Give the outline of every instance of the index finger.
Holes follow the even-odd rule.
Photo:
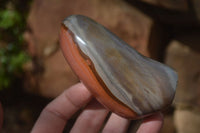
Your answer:
[[[91,100],[92,96],[90,92],[87,89],[82,83],[80,83],[73,86],[65,91],[59,96],[45,107],[42,112],[40,116],[34,126],[32,130],[32,133],[41,133],[45,132],[52,133],[61,133],[63,130],[66,124],[68,119],[76,112],[82,107],[88,103]]]

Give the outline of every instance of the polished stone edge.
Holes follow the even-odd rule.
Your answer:
[[[101,103],[107,108],[113,112],[119,115],[129,119],[138,119],[145,116],[140,116],[128,107],[121,104],[115,100],[104,90],[88,65],[86,61],[81,55],[77,47],[77,46],[72,37],[69,30],[64,26],[62,26],[61,29],[60,38],[60,42],[61,46],[64,56],[70,65],[73,70],[84,84],[91,92],[95,97]]]
[[[170,101],[169,105],[172,103],[173,100],[173,98],[168,100]],[[76,42],[76,40],[75,37],[72,35],[73,36],[72,38],[73,38],[73,41]],[[159,62],[158,63],[159,63],[165,66],[170,67]],[[66,25],[65,25],[66,23],[63,23],[66,29]],[[168,104],[167,105],[165,105],[166,108],[168,106]],[[76,16],[71,16],[71,17],[76,17],[77,15]],[[69,17],[66,19],[64,21],[66,20],[67,21]],[[177,80],[172,82],[177,82]],[[159,111],[159,110],[155,110],[155,111]],[[141,54],[137,53],[142,56]],[[70,31],[73,34],[72,31]],[[75,43],[78,46],[78,44]],[[173,87],[175,89],[176,87]],[[67,23],[68,25],[69,23]],[[149,60],[150,58],[148,58]],[[84,17],[87,18],[87,17]],[[174,97],[174,96],[171,96]],[[138,52],[136,51],[136,52]],[[176,84],[176,85],[178,85]],[[175,93],[174,94],[175,95]],[[92,20],[93,21],[93,20]],[[80,52],[80,51],[79,51]],[[144,57],[144,56],[143,56]],[[146,58],[147,58],[147,57]],[[154,61],[154,60],[153,61]],[[157,62],[157,61],[156,62]],[[117,98],[116,98],[117,99]],[[162,109],[161,110],[162,110]]]

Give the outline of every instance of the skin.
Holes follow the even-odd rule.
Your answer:
[[[107,115],[108,115],[109,111],[103,107],[100,103],[93,99],[92,94],[88,90],[82,83],[78,83],[65,91],[59,96],[46,106],[41,113],[32,130],[31,133],[46,133],[44,132],[53,133],[62,133],[64,128],[67,123],[68,125],[68,120],[81,108],[86,107],[82,112],[77,119],[70,132],[73,133],[80,133],[84,132],[91,133],[96,133],[100,131]],[[104,127],[102,131],[104,133],[109,133],[113,132],[118,133],[125,133],[129,126],[130,120],[121,117],[113,113],[112,113],[110,117]],[[162,127],[163,121],[163,114],[159,113],[146,118],[145,118],[142,123],[137,132],[138,133],[158,133]],[[3,118],[3,114],[1,104],[0,105],[0,126],[1,128]]]
[[[41,133],[45,132],[52,133],[62,133],[63,130],[68,121],[72,116],[75,113],[81,108],[85,106],[85,108],[79,116],[71,130],[71,133],[80,133],[84,132],[91,133],[99,132],[109,111],[102,106],[102,105],[92,98],[92,94],[88,90],[82,83],[80,83],[75,85],[68,89],[59,96],[45,107],[32,130],[32,133]],[[102,132],[105,133],[115,132],[116,133],[122,133],[126,132],[130,124],[130,120],[121,117],[113,113],[112,113],[109,119],[104,127]],[[161,113],[159,113],[152,116],[145,118],[138,130],[137,133],[158,133],[162,127],[163,121],[163,117]]]

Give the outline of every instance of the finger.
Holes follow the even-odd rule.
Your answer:
[[[68,119],[77,111],[83,106],[87,104],[91,99],[92,98],[91,94],[83,84],[79,83],[80,84],[75,85],[68,89],[54,100],[44,108],[34,127],[33,128],[32,133],[55,133],[61,133],[63,130],[66,124]]]
[[[119,116],[114,113],[112,113],[103,130],[103,133],[125,133],[127,130],[130,123],[130,120],[127,119]]]
[[[106,117],[109,112],[107,109],[106,109],[99,103],[95,100],[93,100],[85,109],[80,115],[76,121],[76,122],[73,127],[71,131],[71,133],[94,133],[99,132],[100,128],[101,128]]]
[[[159,133],[162,127],[163,123],[163,117],[162,113],[158,113],[158,114],[153,115],[149,117],[145,118],[138,130],[137,133],[147,133],[145,132],[152,133]]]
[[[1,130],[3,123],[3,109],[1,103],[0,104],[0,130]]]

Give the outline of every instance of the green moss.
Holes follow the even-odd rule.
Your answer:
[[[26,52],[24,51],[25,47],[23,38],[23,34],[26,27],[26,17],[28,12],[30,0],[25,1],[23,0],[4,0],[2,3],[5,5],[1,5],[0,14],[0,90],[13,87],[16,81],[17,81],[22,77],[23,77],[24,70],[23,72],[23,66],[26,62],[30,60],[30,58]]]
[[[16,11],[15,10],[11,10],[7,9],[9,10],[4,10],[0,11],[0,28],[2,28],[7,29],[12,27],[16,25],[15,24],[20,22],[21,18],[20,14]]]

